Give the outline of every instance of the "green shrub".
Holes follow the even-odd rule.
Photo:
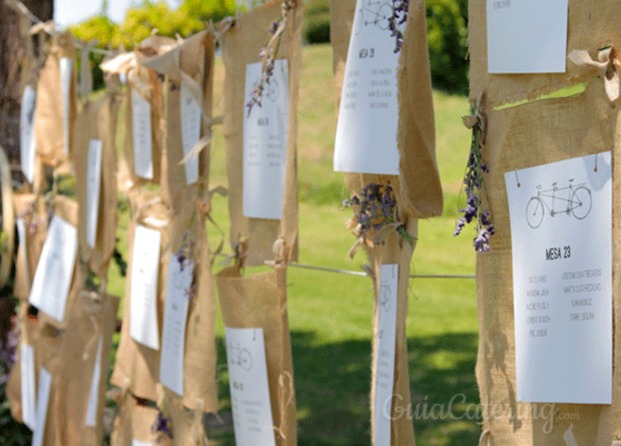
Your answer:
[[[330,5],[329,0],[311,0],[305,3],[304,34],[305,41],[310,44],[326,43],[330,42]]]
[[[469,64],[467,60],[467,0],[427,0],[427,6],[428,38],[432,78],[434,87],[458,93],[468,93],[468,70]]]

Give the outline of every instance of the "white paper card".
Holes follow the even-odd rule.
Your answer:
[[[87,190],[86,235],[88,245],[94,247],[96,243],[98,223],[100,194],[102,159],[102,141],[97,139],[90,139],[88,150],[87,179]]]
[[[22,256],[23,262],[22,266],[24,269],[26,277],[30,277],[27,254],[27,246],[26,229],[24,220],[20,218],[16,218],[16,223],[19,241],[19,246],[18,248],[19,252]]]
[[[399,171],[399,155],[397,145],[398,106],[396,74],[399,54],[394,52],[395,40],[388,28],[388,19],[392,9],[390,1],[384,0],[375,1],[365,0],[358,0],[347,58],[344,82],[341,97],[335,144],[334,171],[397,175]]]
[[[21,388],[22,417],[25,425],[34,431],[35,427],[35,409],[36,405],[35,396],[35,369],[34,348],[28,344],[22,343],[20,353]]]
[[[130,335],[136,341],[150,348],[159,350],[159,334],[157,312],[157,288],[160,257],[160,244],[161,236],[160,232],[139,225],[136,227],[133,250],[130,296]]]
[[[275,440],[271,407],[270,402],[263,329],[257,328],[238,329],[226,327],[227,356],[236,446],[275,446]]]
[[[152,446],[152,443],[148,442],[139,441],[139,440],[132,439],[132,446]]]
[[[69,113],[71,94],[72,68],[72,59],[68,58],[60,58],[60,78],[61,84],[62,106],[62,116],[64,140],[64,151],[67,156],[69,153],[69,143],[70,139],[69,130]]]
[[[488,67],[489,73],[561,73],[566,72],[568,0],[487,0],[487,21]]]
[[[245,217],[269,219],[280,219],[282,215],[287,147],[288,143],[289,91],[287,60],[276,60],[273,75],[263,91],[261,106],[255,105],[249,114],[244,107],[243,148],[243,211]],[[247,64],[245,90],[245,96],[249,101],[253,89],[259,81],[261,74],[261,63]]]
[[[78,244],[76,228],[68,223],[58,216],[54,216],[51,221],[46,239],[44,243],[33,281],[29,298],[30,303],[57,321],[63,323],[66,305],[72,279]]]
[[[147,179],[153,179],[152,136],[151,109],[150,103],[146,100],[134,89],[132,89],[131,100],[132,98],[132,128],[134,160],[134,167],[136,176]]]
[[[188,155],[197,142],[200,141],[202,117],[202,111],[200,106],[190,92],[190,91],[182,82],[180,92],[181,133],[184,157]],[[188,158],[184,164],[185,168],[186,182],[189,185],[197,183],[199,175],[199,156]]]
[[[99,392],[99,386],[101,379],[101,366],[103,343],[103,339],[100,338],[95,359],[94,369],[90,389],[85,420],[85,425],[88,427],[93,427],[97,425],[97,415]]]
[[[375,429],[375,438],[373,444],[380,445],[391,445],[391,413],[394,381],[394,369],[396,334],[397,301],[398,291],[398,263],[380,266],[380,283],[378,301],[378,334],[376,338],[375,377],[375,405],[374,409]]]
[[[45,434],[45,428],[47,416],[49,399],[50,395],[52,380],[52,376],[45,368],[41,368],[40,370],[38,391],[37,398],[35,416],[35,426],[33,433],[32,446],[42,446]]]
[[[28,84],[23,91],[20,118],[20,149],[21,169],[29,183],[34,183],[35,158],[36,150],[34,134],[34,126],[36,99],[36,91]]]
[[[505,173],[509,203],[512,244],[517,385],[517,400],[523,402],[573,403],[580,404],[610,404],[612,400],[612,242],[611,152],[606,152],[520,170],[515,172]]]
[[[171,259],[168,267],[167,282],[162,341],[162,349],[160,369],[160,380],[166,387],[183,397],[184,367],[184,353],[186,325],[189,301],[188,291],[192,285],[194,267],[193,263],[186,265],[181,270],[181,263],[176,255],[171,255]]]

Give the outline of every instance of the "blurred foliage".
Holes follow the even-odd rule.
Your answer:
[[[312,44],[326,43],[330,42],[330,4],[329,0],[309,0],[305,5],[304,16],[304,38],[307,43]]]
[[[235,15],[235,0],[184,0],[176,11],[172,9],[163,0],[157,1],[144,0],[140,6],[129,8],[123,23],[119,25],[113,22],[102,13],[87,20],[71,28],[76,38],[85,41],[97,40],[97,46],[102,49],[121,48],[131,50],[138,44],[152,33],[153,29],[157,29],[159,35],[171,37],[181,36],[185,38],[202,30],[210,20],[217,22],[227,16]],[[96,54],[91,54],[90,61],[93,67],[94,77],[94,89],[103,88],[103,77],[98,65],[103,61],[103,56]]]
[[[466,94],[468,90],[468,73],[469,63],[467,59],[468,50],[467,33],[468,19],[467,0],[427,0],[427,13],[428,39],[433,86],[451,92]]]

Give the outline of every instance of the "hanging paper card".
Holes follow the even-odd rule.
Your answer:
[[[35,155],[34,122],[36,99],[36,91],[28,84],[24,90],[22,98],[20,121],[20,149],[21,169],[29,183],[34,183]]]
[[[184,157],[188,155],[200,138],[202,119],[202,111],[200,106],[194,98],[188,88],[181,82],[180,96],[181,132]],[[196,183],[199,175],[199,156],[188,159],[185,163],[186,184],[190,185]]]
[[[133,149],[135,173],[138,177],[149,179],[153,179],[154,175],[153,171],[152,138],[151,107],[150,103],[141,96],[136,90],[132,90],[131,94]]]
[[[69,153],[70,136],[69,131],[69,110],[71,97],[72,63],[72,59],[68,58],[60,58],[60,72],[62,103],[62,117],[64,140],[64,151],[67,156]]]
[[[90,389],[85,420],[85,425],[88,427],[93,427],[97,425],[97,413],[99,388],[101,377],[101,360],[103,345],[103,339],[100,338],[96,354],[93,374]]]
[[[237,329],[226,327],[227,357],[236,445],[241,446],[252,446],[256,445],[269,446],[275,446],[275,441],[271,407],[270,402],[264,342],[263,329],[255,328]]]
[[[89,246],[94,247],[96,243],[98,222],[101,176],[102,150],[102,144],[101,140],[95,139],[90,139],[88,150],[87,181],[87,211],[86,215],[87,219],[86,223],[87,239]]]
[[[276,60],[272,77],[262,92],[261,106],[256,106],[249,112],[244,108],[243,147],[243,202],[244,216],[253,218],[280,219],[282,215],[288,130],[289,88],[287,60]],[[245,97],[249,99],[261,76],[261,63],[247,64],[245,90]]]
[[[149,442],[146,442],[140,441],[133,439],[132,442],[132,446],[151,446],[153,445]]]
[[[36,405],[35,426],[34,425],[32,444],[34,446],[43,446],[43,442],[45,434],[45,429],[47,418],[48,406],[50,395],[52,380],[52,376],[45,368],[41,368],[40,372],[38,392]]]
[[[392,15],[392,2],[385,0],[358,0],[347,58],[344,81],[341,97],[335,144],[334,171],[395,175],[399,174],[399,156],[397,146],[398,104],[396,74],[399,55],[394,52],[395,41],[388,29],[389,20]]]
[[[192,285],[194,267],[193,263],[183,266],[178,257],[173,255],[168,267],[167,286],[165,305],[162,341],[162,351],[160,367],[160,381],[167,387],[183,397],[185,335],[189,300],[188,292]]]
[[[35,274],[29,298],[30,303],[57,321],[62,323],[64,319],[65,309],[72,278],[77,251],[77,229],[58,216],[54,216],[51,221]]]
[[[130,307],[130,334],[133,339],[142,344],[155,350],[159,350],[159,334],[157,312],[157,294],[158,272],[160,257],[160,243],[161,235],[159,231],[149,229],[138,224],[135,234],[132,264]]]
[[[35,430],[35,409],[36,405],[35,400],[35,371],[34,348],[28,344],[22,343],[20,353],[21,390],[21,396],[22,416],[24,424],[32,430]]]
[[[375,383],[374,408],[375,424],[374,439],[373,445],[391,445],[391,417],[394,375],[397,307],[398,275],[399,264],[390,265],[381,265],[377,315],[378,321],[378,334],[376,339],[375,372],[374,379]]]
[[[610,404],[612,400],[612,243],[611,152],[597,154],[506,173],[505,178],[509,202],[512,244],[517,383],[517,400],[523,402],[543,402],[589,404]]]
[[[568,0],[548,0],[544,1],[534,0],[487,0],[487,21],[488,67],[489,73],[564,73],[566,69],[568,9]]]

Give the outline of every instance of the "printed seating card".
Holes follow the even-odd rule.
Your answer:
[[[19,241],[18,249],[22,257],[23,263],[22,268],[23,266],[26,276],[26,277],[30,277],[28,265],[27,248],[26,228],[24,220],[20,218],[16,218],[16,224]]]
[[[153,167],[152,140],[151,105],[147,100],[145,100],[134,88],[131,93],[132,109],[132,129],[133,143],[134,165],[136,176],[150,180],[154,178]]]
[[[20,118],[20,151],[21,169],[29,183],[33,185],[34,181],[35,159],[36,150],[34,134],[34,123],[36,99],[36,91],[28,84],[23,91]]]
[[[236,444],[240,446],[275,446],[274,426],[270,402],[263,329],[259,328],[238,329],[226,327],[227,359],[229,374],[233,418]]]
[[[536,402],[594,404],[612,404],[612,183],[611,152],[605,152],[506,173],[505,178],[509,202],[512,245],[517,385],[517,400],[521,402]]]
[[[71,96],[72,67],[73,61],[69,58],[60,58],[60,76],[61,84],[62,106],[62,117],[64,141],[64,151],[67,156],[69,154],[70,134],[69,119],[70,119],[69,115]]]
[[[568,0],[487,0],[488,73],[564,73],[566,69],[568,12]]]
[[[135,232],[133,250],[130,296],[130,335],[136,341],[150,348],[159,350],[159,333],[157,311],[157,289],[160,258],[160,247],[161,235],[159,231],[150,229],[137,224]]]
[[[45,430],[52,380],[52,376],[45,368],[41,368],[40,371],[38,392],[36,406],[35,424],[33,432],[32,446],[43,446],[43,443],[45,435]]]
[[[397,145],[398,108],[397,87],[397,71],[399,54],[394,52],[395,40],[388,29],[392,8],[392,2],[385,0],[358,0],[348,52],[338,118],[335,144],[334,171],[395,175],[399,175],[399,155]]]
[[[278,220],[282,217],[287,147],[288,143],[289,89],[288,62],[284,59],[275,61],[273,76],[265,86],[261,100],[261,106],[255,105],[250,112],[244,109],[243,141],[243,212],[246,217]],[[261,76],[261,63],[247,64],[245,90],[245,97],[249,99]]]
[[[72,279],[77,252],[78,241],[76,228],[68,223],[58,216],[54,216],[50,223],[47,236],[43,246],[33,281],[29,298],[30,303],[57,321],[63,323],[65,310]]]
[[[162,340],[162,350],[160,368],[160,381],[167,387],[179,395],[183,396],[185,334],[190,295],[188,293],[192,285],[194,264],[186,265],[182,268],[177,256],[172,255],[168,268],[166,297],[165,304]]]
[[[21,393],[22,417],[25,425],[34,431],[36,418],[35,411],[36,404],[35,397],[35,370],[34,347],[22,342],[20,351]]]
[[[194,98],[187,87],[182,82],[180,92],[181,133],[184,157],[188,155],[197,142],[200,141],[202,117],[202,110],[200,106]],[[199,157],[194,157],[187,160],[184,165],[187,185],[195,184],[198,180],[199,174]]]
[[[99,386],[101,379],[101,367],[103,343],[103,339],[100,337],[95,359],[95,363],[90,388],[85,421],[85,425],[88,427],[93,427],[97,425],[97,413],[99,394]]]
[[[132,446],[152,446],[152,443],[148,442],[145,442],[134,439],[132,439]]]
[[[374,406],[375,436],[373,444],[380,445],[391,445],[391,416],[394,378],[394,371],[396,336],[398,278],[399,264],[380,265],[380,285],[378,299],[377,321],[378,333],[376,340],[375,374],[374,378],[375,384]]]
[[[86,238],[89,246],[94,247],[96,243],[98,223],[101,179],[102,151],[102,141],[97,139],[91,139],[89,143],[87,163],[87,193],[86,232],[87,230]]]

